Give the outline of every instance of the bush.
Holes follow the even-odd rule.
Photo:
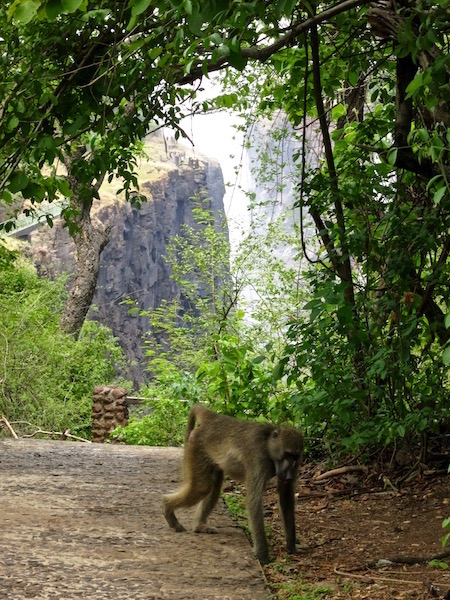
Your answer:
[[[297,405],[299,419],[304,422],[309,436],[326,439],[334,446],[340,446],[340,450],[360,453],[365,449],[399,444],[420,453],[420,445],[427,436],[438,431],[440,420],[448,418],[448,402],[449,384],[442,359],[442,347],[436,340],[426,317],[417,314],[414,305],[403,306],[403,312],[398,311],[395,323],[379,315],[381,300],[372,305],[364,298],[365,304],[358,304],[360,297],[356,297],[357,313],[367,313],[365,320],[356,321],[352,307],[343,297],[343,286],[326,283],[322,285],[315,298],[304,307],[310,317],[292,320],[288,334],[290,340],[277,369],[278,377],[286,377],[287,385],[296,385],[297,391],[291,402]]]
[[[179,446],[183,445],[186,426],[187,415],[189,408],[188,403],[183,403],[176,399],[162,398],[150,400],[147,405],[147,410],[151,410],[151,414],[148,414],[142,417],[137,416],[132,416],[128,425],[124,427],[117,428],[111,433],[111,438],[124,443],[136,445],[163,446]]]
[[[0,413],[17,426],[19,431],[27,430],[26,424],[17,421],[32,423],[45,430],[60,431],[70,430],[72,434],[90,438],[92,393],[94,387],[101,384],[125,385],[116,377],[117,370],[124,362],[124,356],[110,330],[96,322],[86,321],[78,340],[60,331],[59,320],[66,293],[63,281],[40,280],[31,267],[20,263],[15,254],[4,261],[0,280]]]

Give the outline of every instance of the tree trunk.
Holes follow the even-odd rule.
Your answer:
[[[64,308],[60,323],[60,327],[66,332],[78,337],[80,331],[92,302],[97,282],[100,264],[101,253],[108,242],[110,228],[99,225],[94,226],[90,219],[89,211],[77,224],[81,228],[72,235],[76,248],[76,269],[74,281]]]
[[[92,302],[96,287],[100,265],[101,254],[109,240],[110,227],[98,222],[94,224],[91,219],[91,210],[93,198],[98,197],[98,191],[105,176],[101,177],[93,184],[81,183],[73,173],[73,167],[77,161],[81,160],[86,147],[79,147],[70,155],[65,155],[65,163],[67,170],[67,178],[73,194],[70,200],[70,224],[73,229],[72,237],[76,248],[76,269],[73,284],[66,302],[60,322],[61,329],[77,338]]]

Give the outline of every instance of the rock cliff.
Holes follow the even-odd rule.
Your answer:
[[[223,198],[225,191],[221,169],[218,164],[207,159],[195,157],[185,150],[167,153],[153,140],[151,150],[153,160],[141,163],[138,173],[140,190],[147,198],[139,210],[123,200],[114,196],[114,192],[102,188],[100,205],[93,212],[96,217],[112,226],[110,240],[102,254],[100,271],[92,309],[89,316],[110,327],[119,340],[127,356],[133,364],[128,375],[137,387],[146,379],[146,362],[144,354],[142,337],[149,327],[146,317],[128,315],[129,306],[122,303],[126,299],[132,299],[142,308],[148,310],[159,306],[163,299],[170,301],[179,294],[176,284],[171,280],[168,266],[164,259],[167,244],[173,236],[181,232],[183,224],[193,224],[193,197],[200,194],[210,198],[210,208],[217,217],[223,212]],[[31,234],[29,240],[33,259],[40,273],[53,277],[64,272],[73,273],[75,264],[74,247],[66,229],[59,220],[52,229],[41,226]]]

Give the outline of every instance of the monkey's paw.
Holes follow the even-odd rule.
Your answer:
[[[217,528],[206,526],[208,525],[199,525],[195,527],[194,532],[197,533],[217,534],[218,532]]]
[[[297,543],[294,548],[288,548],[288,550],[287,550],[289,554],[303,554],[310,548],[304,543]]]

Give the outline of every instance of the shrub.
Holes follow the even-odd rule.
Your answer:
[[[112,439],[129,444],[138,445],[163,446],[181,446],[184,441],[187,415],[189,408],[188,404],[183,403],[176,399],[164,398],[150,400],[146,406],[151,413],[140,417],[136,415],[131,416],[128,426],[117,428],[111,434]]]
[[[16,255],[4,263],[0,281],[0,411],[12,424],[20,421],[34,424],[42,429],[64,431],[69,428],[73,434],[90,437],[92,390],[97,384],[125,384],[117,376],[118,369],[125,361],[122,351],[109,329],[95,322],[86,320],[78,340],[60,331],[59,320],[66,292],[63,280],[53,281],[39,279],[29,265],[21,264]],[[19,431],[27,431],[26,423],[17,423]]]

